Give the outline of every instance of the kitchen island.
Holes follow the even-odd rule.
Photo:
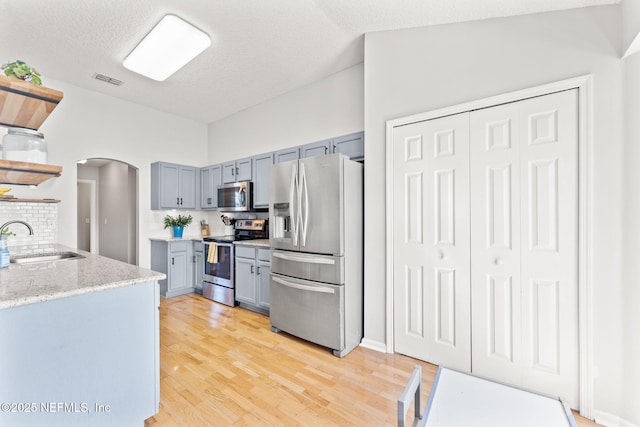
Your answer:
[[[27,252],[44,253],[76,252],[84,258],[12,265],[0,271],[0,397],[0,425],[17,426],[123,426],[144,425],[144,420],[158,412],[159,399],[159,280],[165,278],[163,274],[100,256],[58,245],[12,248],[12,256]]]

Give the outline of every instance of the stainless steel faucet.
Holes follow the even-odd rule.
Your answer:
[[[34,234],[33,231],[32,227],[26,222],[19,220],[13,220],[5,223],[1,226],[0,227],[0,235],[8,225],[16,223],[20,223],[24,225],[28,228],[30,236]]]

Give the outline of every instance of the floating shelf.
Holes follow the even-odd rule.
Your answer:
[[[8,127],[19,127],[37,130],[47,118],[63,97],[63,92],[36,85],[15,78],[11,78],[0,75],[0,125]]]
[[[60,203],[60,200],[54,199],[31,199],[11,198],[0,198],[0,202],[12,202],[33,203]]]
[[[21,162],[6,160],[0,160],[0,184],[27,185],[37,185],[51,178],[57,177],[61,176],[62,167],[53,165]]]

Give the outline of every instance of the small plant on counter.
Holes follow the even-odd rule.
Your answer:
[[[1,233],[0,238],[6,239],[8,237],[12,236],[16,236],[16,234],[10,231],[9,228],[4,228]]]
[[[42,85],[40,75],[35,69],[31,67],[23,61],[19,60],[3,64],[1,67],[7,77],[12,77],[16,78],[32,83],[36,85]]]
[[[169,215],[164,216],[164,228],[166,229],[170,227],[183,227],[187,226],[191,223],[193,219],[191,215],[184,216],[179,214],[176,218]]]

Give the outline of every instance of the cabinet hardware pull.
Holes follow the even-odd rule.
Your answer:
[[[239,173],[239,168],[238,167],[234,168],[236,169],[236,175],[240,174]]]
[[[328,150],[328,148],[329,147],[325,146],[324,147],[325,154],[327,154]]]
[[[181,197],[180,199],[180,205],[184,204],[183,203],[183,199]]]
[[[192,258],[192,262],[195,263],[196,263],[196,258],[195,254]]]
[[[254,274],[254,267],[252,264],[251,269],[251,274]]]
[[[180,203],[180,199],[181,198],[177,197],[177,203],[175,204],[179,205]]]
[[[337,146],[333,145],[332,150],[333,153],[337,152],[336,151],[336,147]]]
[[[260,266],[258,266],[257,269],[257,273],[255,274],[260,275]]]
[[[172,265],[174,265],[174,257],[172,257],[171,262]]]

